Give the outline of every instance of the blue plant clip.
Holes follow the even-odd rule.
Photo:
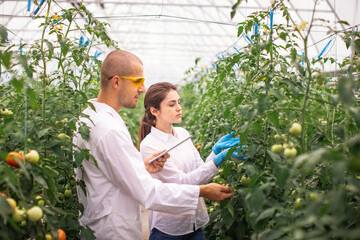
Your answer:
[[[81,36],[79,42],[79,46],[82,46],[83,44],[84,38],[85,37]]]
[[[45,1],[46,0],[41,0],[39,6],[40,7],[37,7],[33,14],[35,15],[39,12],[40,8],[43,4]]]
[[[247,35],[245,35],[249,42],[252,43],[253,43],[253,42],[250,37],[246,34]]]
[[[95,59],[96,58],[102,54],[102,52],[98,52],[97,49],[94,55]]]
[[[318,56],[318,58],[320,58],[328,47],[332,41],[332,39],[329,40],[329,41],[323,49]]]
[[[28,0],[27,11],[30,11],[31,7],[31,0]]]
[[[256,22],[254,28],[255,36],[258,35],[258,25]]]

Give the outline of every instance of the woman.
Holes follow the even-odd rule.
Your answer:
[[[182,121],[182,109],[180,105],[180,99],[176,87],[170,83],[163,82],[152,85],[147,91],[144,99],[145,113],[140,125],[139,134],[140,151],[144,157],[155,151],[167,149],[190,135],[184,128],[172,126]],[[170,157],[165,164],[163,170],[151,175],[155,178],[168,183],[175,183],[195,185],[207,183],[217,174],[220,163],[225,160],[225,155],[230,147],[238,145],[240,142],[238,138],[231,138],[232,134],[228,134],[220,139],[213,147],[213,150],[204,163],[190,139],[170,151]],[[155,239],[206,239],[202,228],[208,223],[209,219],[204,201],[201,197],[198,205],[195,216],[175,215],[154,211],[149,211],[149,216],[150,240]]]

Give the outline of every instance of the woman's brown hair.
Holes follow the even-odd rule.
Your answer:
[[[173,90],[177,91],[177,87],[174,85],[168,82],[161,82],[151,85],[150,87],[147,91],[144,98],[144,103],[145,113],[141,121],[139,130],[138,139],[138,145],[140,146],[141,141],[150,133],[152,125],[153,126],[155,126],[156,120],[155,116],[151,114],[150,108],[153,107],[158,110],[160,109],[160,104],[165,98],[170,91]]]

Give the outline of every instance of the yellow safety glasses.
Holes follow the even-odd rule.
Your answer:
[[[133,86],[138,87],[138,88],[142,86],[145,80],[145,78],[143,77],[132,77],[122,76],[114,75],[114,76],[107,78],[107,80],[111,80],[113,77],[118,76],[120,78],[131,80],[133,82],[131,82]]]

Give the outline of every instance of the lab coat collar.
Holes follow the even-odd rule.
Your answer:
[[[93,104],[96,110],[96,111],[100,111],[108,113],[114,117],[114,118],[121,119],[121,118],[118,112],[114,111],[116,110],[114,109],[108,105],[104,103],[97,102],[97,98],[92,98],[94,99],[87,100]]]

